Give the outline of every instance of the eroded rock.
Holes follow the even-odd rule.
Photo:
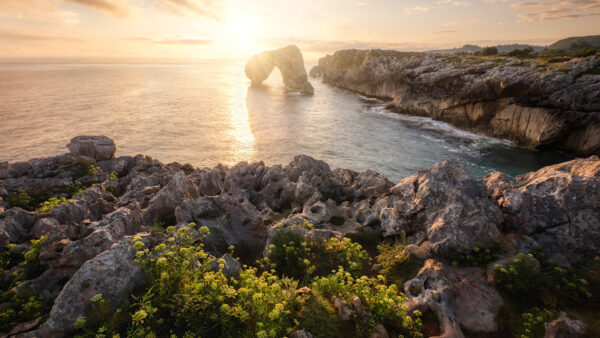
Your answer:
[[[245,74],[252,82],[252,84],[260,84],[269,77],[274,67],[276,67],[280,70],[284,84],[291,89],[297,90],[309,94],[314,94],[314,89],[307,79],[307,73],[304,67],[304,60],[300,49],[294,45],[290,45],[279,49],[268,51],[252,56],[245,66]]]

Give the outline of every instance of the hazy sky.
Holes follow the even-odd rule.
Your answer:
[[[468,43],[482,45],[502,43],[531,43],[544,45],[568,36],[600,34],[600,0],[527,0],[523,1],[501,0],[476,0],[464,1],[442,0],[314,0],[294,1],[272,0],[0,0],[0,58],[184,58],[246,58],[254,52],[293,43],[298,45],[310,59],[342,48],[365,48],[374,47],[413,50],[454,47]]]

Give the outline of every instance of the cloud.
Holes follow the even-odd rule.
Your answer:
[[[513,8],[522,9],[524,12],[518,14],[519,18],[530,22],[555,20],[564,19],[569,19],[594,16],[600,16],[600,0],[552,0],[548,1],[528,1],[515,3],[510,6]]]
[[[219,9],[215,1],[211,0],[158,0],[154,6],[155,8],[175,15],[184,16],[202,16],[219,22],[222,21]]]
[[[156,44],[171,45],[195,45],[200,46],[213,44],[218,43],[218,40],[210,38],[176,38],[156,39],[141,37],[134,37],[129,40],[138,41],[152,43]]]
[[[53,36],[32,34],[18,33],[7,31],[0,31],[0,41],[16,42],[20,43],[25,42],[45,42],[43,41],[52,42],[81,42],[85,40],[76,38],[57,36]]]
[[[462,7],[471,6],[471,2],[465,1],[444,0],[440,0],[436,2],[438,6],[449,5],[460,7]]]
[[[122,17],[128,16],[130,14],[128,8],[114,1],[106,0],[63,0],[66,2],[70,2],[109,14],[117,16]]]

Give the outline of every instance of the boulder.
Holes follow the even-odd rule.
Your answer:
[[[31,230],[35,223],[36,215],[32,213],[19,208],[11,208],[0,214],[0,248],[3,250],[9,242],[12,243],[23,243],[31,238]]]
[[[144,210],[143,215],[144,222],[147,224],[151,224],[156,220],[166,220],[173,219],[175,210],[185,200],[193,199],[199,195],[197,187],[192,183],[189,180],[183,171],[180,171],[172,177],[168,184],[161,189],[149,202],[148,207]]]
[[[565,312],[561,312],[556,320],[544,324],[545,328],[545,338],[577,338],[584,337],[586,333],[587,329],[584,323],[580,321],[569,318]]]
[[[275,66],[280,70],[284,84],[289,88],[309,94],[314,94],[314,89],[307,79],[307,73],[304,66],[304,60],[300,50],[297,46],[292,45],[275,50],[266,51],[252,56],[245,65],[245,73],[247,78],[251,80],[253,85],[258,85],[268,78]]]
[[[115,210],[115,197],[110,193],[106,191],[100,186],[94,186],[87,189],[82,193],[73,198],[63,205],[55,207],[48,213],[43,216],[47,217],[51,217],[57,220],[59,224],[76,225],[87,219],[94,221],[99,220],[104,215]]]
[[[487,198],[487,192],[483,184],[479,182],[460,164],[449,161],[445,161],[404,179],[391,189],[392,196],[387,200],[382,200],[380,215],[382,227],[385,236],[397,235],[403,232],[425,231],[428,239],[432,244],[433,253],[437,255],[443,255],[450,252],[460,251],[477,246],[484,247],[490,247],[499,235],[498,227],[502,222],[502,215],[498,207]]]
[[[425,264],[414,279],[407,281],[404,285],[405,293],[408,299],[407,305],[409,312],[416,310],[423,312],[429,309],[435,313],[439,321],[442,332],[441,337],[464,337],[461,327],[473,333],[489,333],[498,330],[496,318],[503,304],[502,299],[496,289],[484,279],[480,268],[454,268],[437,261],[430,259]]]
[[[39,329],[39,335],[46,337],[59,337],[64,336],[73,331],[73,326],[77,318],[84,316],[86,308],[90,303],[93,297],[99,294],[106,300],[110,301],[113,305],[117,305],[128,298],[133,289],[140,287],[145,283],[144,273],[135,261],[135,252],[131,246],[133,238],[127,238],[111,249],[86,262],[71,278],[65,285],[56,300],[45,323]]]
[[[67,146],[71,153],[77,156],[84,157],[88,157],[94,159],[96,162],[113,159],[116,151],[116,146],[113,140],[105,136],[78,136],[73,138]]]
[[[549,257],[558,253],[572,260],[578,257],[577,252],[593,256],[600,254],[600,159],[593,157],[586,159],[579,159],[543,168],[538,171],[518,176],[515,184],[504,182],[496,188],[489,178],[486,177],[488,188],[493,190],[489,194],[494,196],[504,215],[506,228],[531,237],[546,251]]]
[[[224,254],[229,246],[234,245],[236,249],[236,253],[242,257],[249,260],[260,255],[266,239],[267,229],[263,222],[264,218],[256,206],[246,199],[238,199],[225,194],[216,196],[202,196],[193,201],[187,200],[177,207],[175,213],[177,223],[195,222],[196,224],[208,227],[211,233],[206,240],[206,246],[209,251],[219,255]]]

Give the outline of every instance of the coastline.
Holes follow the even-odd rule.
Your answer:
[[[513,58],[478,59],[417,53],[406,53],[376,50],[344,50],[320,59],[311,74],[322,77],[324,83],[388,102],[387,108],[401,114],[423,116],[449,123],[458,128],[484,134],[496,138],[506,139],[531,149],[543,147],[563,150],[581,156],[600,153],[600,117],[597,94],[599,75],[585,75],[587,70],[599,66],[600,60],[598,56],[577,59],[557,65],[541,65],[534,61],[524,61]]]

